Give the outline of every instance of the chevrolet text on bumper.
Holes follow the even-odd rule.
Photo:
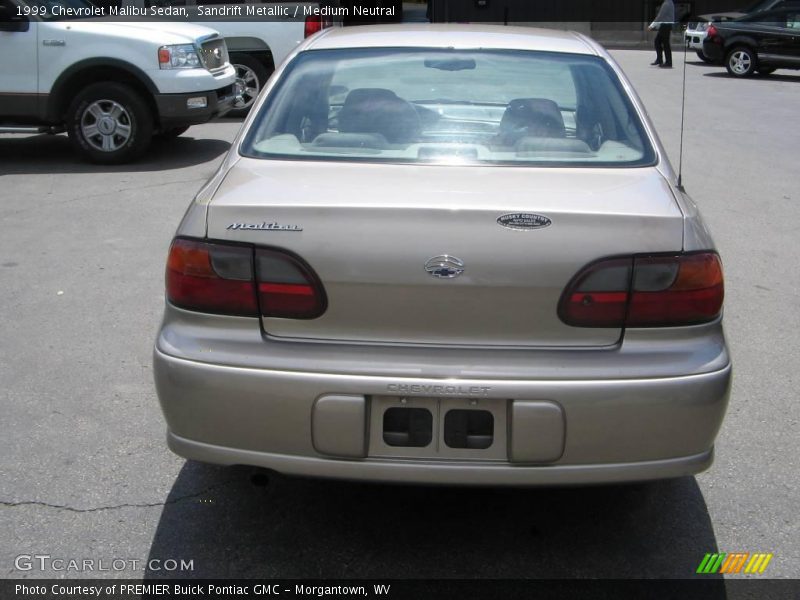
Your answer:
[[[384,481],[461,484],[520,485],[612,482],[677,477],[702,471],[712,463],[714,441],[727,405],[732,370],[719,323],[702,326],[702,335],[691,343],[682,332],[665,332],[660,343],[653,344],[645,332],[629,332],[619,348],[560,359],[545,351],[497,351],[491,362],[478,350],[442,349],[433,354],[420,349],[382,348],[369,351],[348,345],[305,348],[309,344],[265,341],[259,329],[236,317],[203,317],[170,307],[154,355],[155,381],[169,429],[169,446],[181,456],[211,463],[255,465],[288,474]],[[383,441],[380,416],[388,407],[418,407],[486,410],[509,426],[496,428],[495,454],[484,457],[484,450],[449,448],[443,443],[423,461],[414,460],[414,448],[391,447]]]

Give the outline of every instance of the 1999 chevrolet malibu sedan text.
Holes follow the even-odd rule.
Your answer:
[[[732,369],[722,330],[723,275],[719,256],[694,204],[682,190],[639,101],[620,69],[600,46],[579,34],[514,27],[421,25],[367,27],[328,31],[308,39],[275,74],[220,168],[193,201],[170,248],[166,276],[167,304],[155,351],[155,379],[172,449],[181,456],[213,463],[257,465],[289,474],[396,482],[502,485],[577,484],[655,479],[693,474],[708,467],[727,403]]]

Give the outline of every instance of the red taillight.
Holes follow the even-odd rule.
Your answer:
[[[174,305],[191,310],[221,314],[244,316],[258,316],[258,310],[252,264],[252,250],[246,247],[214,244],[176,238],[171,246],[167,264],[166,281],[167,298]]]
[[[308,266],[298,259],[285,253],[269,249],[257,249],[255,254],[256,260],[256,274],[258,282],[258,292],[261,314],[266,317],[276,317],[302,319],[311,319],[320,316],[326,308],[326,301],[321,284]]]
[[[692,325],[712,321],[720,315],[724,294],[724,288],[721,263],[717,254],[712,252],[665,256],[618,258],[603,260],[589,265],[575,277],[562,296],[558,310],[559,316],[566,324],[581,327],[659,327]]]
[[[317,15],[311,15],[306,18],[305,22],[304,33],[304,37],[308,37],[322,30],[323,28],[323,21],[321,16]]]
[[[635,259],[633,289],[626,324],[630,327],[668,326],[698,324],[711,321],[718,317],[722,308],[724,289],[721,261],[716,253],[698,253],[666,258],[639,258]],[[648,278],[652,273],[656,282],[650,285],[639,283],[640,278]],[[666,276],[661,275],[662,282],[658,282],[659,274],[666,274],[673,279],[667,286]]]
[[[325,309],[325,297],[320,283],[309,267],[293,256],[277,250],[256,249],[246,246],[204,242],[177,238],[171,246],[167,266],[166,279],[167,299],[174,305],[189,310],[219,314],[254,317],[260,316],[307,319],[318,317]]]
[[[559,308],[559,316],[566,324],[584,327],[619,327],[624,321],[627,309],[632,265],[632,258],[619,258],[600,261],[588,266],[578,274],[562,296]]]
[[[711,23],[706,30],[707,34],[707,38],[713,42],[718,42],[718,29]]]

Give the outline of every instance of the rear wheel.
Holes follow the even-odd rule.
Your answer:
[[[699,58],[703,61],[707,63],[713,63],[712,59],[708,58],[704,53],[702,50],[696,50],[696,53],[698,57]]]
[[[233,54],[230,60],[236,71],[236,84],[241,98],[234,103],[233,109],[229,112],[227,116],[240,117],[246,116],[255,100],[269,77],[269,73],[266,67],[258,60],[252,56],[245,54]]]
[[[68,109],[66,120],[69,137],[75,147],[91,161],[103,164],[117,164],[134,160],[144,153],[151,141],[153,129],[153,119],[150,108],[140,93],[129,85],[113,82],[90,84],[78,93]]]
[[[735,77],[749,77],[753,75],[757,69],[757,55],[751,48],[744,46],[739,46],[731,50],[726,56],[725,63],[728,73]]]

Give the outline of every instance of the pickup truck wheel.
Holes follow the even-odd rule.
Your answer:
[[[149,107],[138,91],[127,85],[114,82],[90,84],[76,95],[67,112],[67,129],[70,138],[75,147],[91,161],[103,164],[117,164],[131,161],[141,156],[150,144],[153,131],[153,118]]]
[[[750,48],[745,46],[739,46],[734,48],[726,55],[725,62],[726,68],[729,74],[735,77],[749,77],[753,75],[758,67],[758,62],[756,53]]]
[[[255,100],[269,77],[269,72],[263,64],[253,57],[245,54],[232,54],[230,60],[236,71],[236,78],[237,92],[241,95],[241,99],[236,101],[228,116],[237,117],[246,116]]]

